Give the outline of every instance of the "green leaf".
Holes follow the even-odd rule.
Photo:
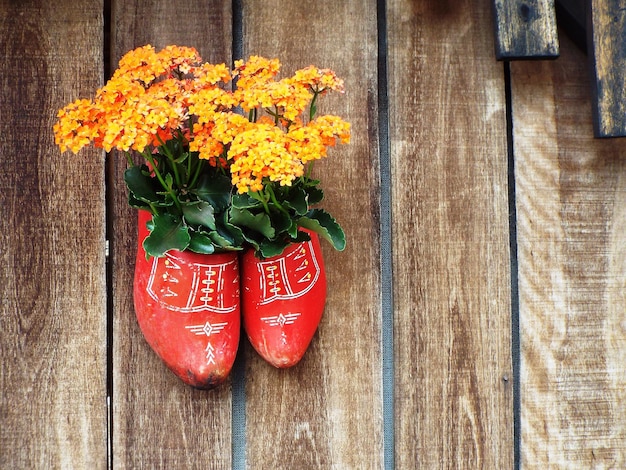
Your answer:
[[[209,236],[214,245],[220,248],[221,250],[238,251],[242,250],[243,248],[240,243],[236,243],[233,238],[223,236],[223,235],[216,231],[210,231]]]
[[[189,234],[187,226],[183,224],[182,220],[168,213],[159,215],[153,217],[153,228],[149,236],[143,242],[143,246],[147,254],[156,257],[161,257],[168,251],[174,249],[182,251],[186,249],[189,244],[191,238]]]
[[[210,237],[203,233],[197,232],[191,232],[191,238],[189,244],[188,249],[194,252],[204,254],[211,254],[215,252],[215,247]]]
[[[294,210],[298,216],[304,216],[309,209],[309,205],[307,201],[307,194],[303,188],[299,187],[293,187],[285,196],[285,200],[283,204],[286,207]]]
[[[307,194],[307,201],[309,205],[315,205],[323,200],[324,196],[323,190],[315,186],[308,186],[304,188]]]
[[[233,246],[233,240],[223,236],[218,232],[216,231],[211,231],[210,233],[209,231],[209,236],[212,242],[216,245],[220,247],[225,248]]]
[[[171,173],[167,173],[164,178],[166,184],[168,189],[171,189],[173,186],[173,177]]]
[[[185,162],[189,155],[189,153],[187,152],[183,152],[182,155],[174,160],[174,163],[179,164],[183,164],[181,163]]]
[[[295,225],[295,231],[297,231],[297,225],[293,222],[291,217],[283,212],[277,212],[270,215],[271,224],[275,231],[275,238],[281,233],[290,230]]]
[[[182,209],[185,219],[188,223],[206,227],[212,230],[216,229],[214,212],[214,208],[209,202],[203,201],[195,201],[188,203],[183,203]]]
[[[159,202],[162,198],[158,195],[152,178],[144,172],[147,172],[147,167],[143,166],[134,166],[127,169],[124,174],[124,180],[130,192],[136,200],[148,203],[154,203]]]
[[[262,207],[262,202],[252,197],[247,194],[235,194],[232,198],[232,203],[233,207],[236,207],[240,209],[246,209]]]
[[[150,209],[150,205],[148,203],[136,198],[133,193],[130,191],[128,193],[128,204],[132,207],[138,209]]]
[[[342,228],[331,215],[321,209],[313,209],[306,214],[306,216],[299,219],[297,224],[314,232],[315,232],[323,238],[331,243],[334,248],[339,251],[343,251],[345,249],[346,243],[345,235]]]
[[[236,225],[246,227],[256,231],[260,233],[269,239],[273,239],[275,236],[275,231],[271,223],[269,216],[265,213],[253,214],[247,209],[239,209],[233,206],[230,211],[230,223]]]
[[[257,250],[257,254],[264,258],[268,258],[273,256],[277,256],[283,253],[284,249],[292,242],[290,241],[280,240],[270,241],[266,240],[260,244]]]
[[[216,212],[220,212],[224,210],[230,205],[232,186],[231,180],[227,176],[218,174],[212,175],[208,174],[203,176],[198,180],[197,188],[193,191],[200,199],[210,203],[214,207]]]
[[[242,250],[243,248],[244,237],[241,229],[231,224],[227,220],[227,214],[223,213],[220,218],[216,220],[216,230],[209,232],[209,236],[215,245],[223,249],[234,250]]]

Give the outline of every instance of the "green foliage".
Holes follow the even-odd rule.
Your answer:
[[[191,239],[187,228],[180,219],[171,214],[164,213],[153,217],[153,228],[148,237],[143,241],[143,246],[147,254],[158,257],[163,256],[169,250],[173,249],[182,251],[188,247]]]
[[[263,258],[279,255],[290,244],[307,240],[310,236],[298,229],[303,228],[316,233],[338,250],[343,250],[346,244],[345,235],[338,223],[324,210],[310,208],[324,199],[323,191],[318,187],[319,181],[304,176],[295,180],[291,186],[283,186],[266,180],[263,191],[239,194],[222,168],[214,166],[198,159],[196,154],[188,152],[180,137],[169,141],[160,147],[158,153],[143,155],[148,165],[132,166],[126,170],[124,178],[129,190],[129,203],[136,208],[150,211],[154,216],[149,224],[150,234],[142,243],[149,256],[162,256],[169,250],[187,250],[207,254],[224,251],[242,250],[248,247],[254,249],[257,256]]]

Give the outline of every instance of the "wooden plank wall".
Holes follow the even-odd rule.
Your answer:
[[[114,328],[113,333],[113,460],[115,468],[231,468],[231,395],[230,384],[210,392],[201,392],[182,385],[177,378],[166,369],[144,341],[135,319],[132,298],[132,286],[136,240],[136,211],[128,208],[126,192],[122,177],[125,166],[122,157],[111,160],[111,242]],[[111,22],[111,59],[114,66],[125,52],[141,45],[150,44],[159,49],[171,44],[194,46],[206,61],[231,63],[232,27],[230,2],[189,1],[177,4],[175,8],[163,2],[122,1],[113,3]]]
[[[221,1],[189,0],[175,5],[154,1],[113,1],[109,26],[112,64],[130,49],[148,42],[159,48],[172,43],[195,46],[207,61],[231,63],[234,54],[278,56],[287,73],[311,63],[335,69],[346,81],[346,94],[327,98],[321,105],[353,123],[353,142],[316,167],[327,193],[327,207],[345,227],[350,244],[342,254],[324,246],[330,289],[325,317],[304,361],[292,370],[280,371],[266,365],[243,339],[234,377],[216,391],[195,391],[179,382],[159,361],[142,338],[134,318],[131,295],[136,223],[121,181],[124,163],[113,153],[106,163],[102,153],[85,149],[77,156],[58,154],[50,131],[57,108],[78,97],[86,97],[103,82],[104,6],[101,0],[0,2],[2,68],[0,72],[0,141],[5,165],[0,173],[0,295],[0,468],[155,468],[515,468],[620,468],[626,466],[626,328],[626,151],[623,140],[594,140],[586,56],[561,36],[561,58],[548,62],[526,62],[507,65],[495,60],[491,2],[464,0],[457,2],[393,0],[364,2],[251,0]],[[112,395],[110,439],[107,443],[107,373]],[[105,229],[110,240],[110,277],[106,280]],[[514,408],[514,380],[519,373],[520,410]],[[507,111],[512,121],[512,142],[507,139]],[[107,334],[107,301],[112,321]],[[107,364],[107,337],[113,340]],[[517,370],[511,360],[522,356]],[[507,110],[507,79],[511,107]]]
[[[103,6],[101,0],[79,0],[52,2],[11,2],[2,0],[0,4],[0,150],[2,157],[0,176],[0,412],[0,469],[38,468],[104,468],[106,461],[106,322],[104,153],[90,149],[76,157],[70,154],[61,156],[55,146],[51,130],[58,108],[102,85]]]
[[[244,56],[255,54],[281,58],[286,74],[309,63],[334,69],[348,84],[346,94],[324,97],[319,110],[349,117],[353,127],[352,143],[347,147],[338,149],[315,169],[323,182],[326,194],[325,206],[345,226],[349,244],[344,252],[338,253],[323,246],[330,288],[326,311],[317,336],[303,362],[294,370],[280,371],[266,365],[250,347],[246,349],[246,373],[247,461],[257,468],[382,468],[382,427],[381,352],[379,254],[379,193],[376,67],[376,5],[375,1],[345,2],[322,0],[314,2],[289,2],[278,0],[244,0],[243,5]]]
[[[398,468],[452,468],[510,468],[512,464],[513,423],[512,400],[512,371],[510,345],[510,293],[505,95],[502,64],[494,60],[490,10],[487,1],[480,6],[472,1],[451,4],[397,0],[389,2],[389,98],[394,267],[394,299],[396,358],[396,444]]]
[[[583,68],[587,58],[566,38],[562,38],[562,58],[552,63],[513,63],[511,69],[518,235],[521,360],[521,440],[522,460],[527,468],[624,468],[626,464],[626,279],[626,142],[621,139],[600,140],[593,137],[589,73]]]

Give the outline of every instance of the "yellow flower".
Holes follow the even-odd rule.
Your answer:
[[[311,65],[311,66],[296,71],[289,81],[299,84],[308,88],[315,92],[322,93],[331,90],[340,92],[344,92],[344,85],[342,80],[336,76],[335,72],[329,69],[319,69]]]
[[[322,158],[327,155],[326,148],[321,138],[317,129],[312,126],[301,126],[292,128],[288,132],[287,137],[289,138],[288,149],[294,156],[304,163]]]
[[[195,48],[170,45],[161,50],[157,55],[159,60],[165,65],[168,71],[176,70],[183,74],[189,74],[195,66],[201,62],[200,56]]]
[[[55,142],[60,148],[63,153],[69,149],[76,154],[83,147],[87,145],[97,136],[98,130],[94,123],[99,113],[91,101],[83,99],[79,99],[60,110],[57,116],[59,120],[53,127],[55,138]]]
[[[218,159],[222,154],[224,150],[224,145],[212,136],[212,130],[214,126],[210,124],[205,125],[199,124],[195,124],[193,130],[193,137],[189,144],[189,149],[190,151],[199,153],[198,158],[208,160],[212,166],[218,166]]]
[[[228,158],[232,161],[230,168],[233,183],[237,188],[239,193],[244,193],[248,191],[261,191],[264,187],[264,178],[272,182],[277,182],[281,185],[291,185],[295,178],[302,176],[304,169],[302,162],[287,150],[288,140],[283,131],[278,127],[266,124],[256,124],[252,128],[237,135],[233,141],[228,152]]]
[[[235,106],[237,102],[232,93],[216,87],[202,89],[189,96],[189,113],[196,116],[199,123],[207,123],[218,119],[218,115]]]
[[[233,112],[224,112],[215,116],[214,125],[212,132],[212,136],[223,144],[226,145],[231,143],[236,136],[251,128],[254,125],[244,117]]]
[[[164,62],[155,51],[154,47],[150,45],[146,45],[135,49],[127,53],[120,59],[118,68],[114,73],[112,78],[115,79],[135,80],[140,81],[147,85],[152,82],[155,78],[166,72],[167,68]]]
[[[350,141],[350,124],[337,116],[329,115],[325,115],[317,118],[308,125],[317,131],[325,146],[334,146],[338,138],[341,143],[348,144]]]
[[[226,83],[231,80],[230,74],[225,64],[218,64],[216,65],[205,63],[195,69],[194,76],[196,77],[197,83],[203,86],[210,85],[214,85],[220,82],[220,81]]]
[[[119,67],[105,86],[97,91],[93,100],[77,100],[59,111],[58,121],[54,126],[55,141],[62,151],[70,150],[76,153],[91,142],[108,152],[114,149],[143,152],[147,149],[151,151],[173,138],[181,136],[191,152],[197,152],[199,158],[208,160],[214,165],[229,165],[233,183],[240,192],[261,190],[268,181],[288,186],[302,174],[306,163],[326,156],[327,148],[339,142],[348,143],[350,139],[350,125],[337,116],[321,116],[303,126],[302,114],[314,97],[329,90],[343,91],[343,82],[330,70],[310,66],[297,71],[292,77],[276,81],[280,66],[279,60],[252,56],[246,61],[236,61],[232,76],[225,64],[200,63],[201,59],[194,48],[169,46],[158,52],[150,44],[126,53],[119,62]],[[235,112],[237,106],[248,112],[262,108],[266,114],[251,114],[253,122]],[[221,87],[233,78],[237,80],[235,91],[231,92]]]
[[[312,99],[311,93],[304,87],[296,84],[292,84],[284,80],[276,82],[272,81],[263,83],[245,88],[238,88],[234,93],[235,98],[246,112],[259,107],[274,110],[281,116],[290,121],[294,121],[303,111]]]
[[[240,60],[235,61],[235,68],[233,72],[233,77],[238,77],[237,84],[238,89],[245,89],[253,86],[257,86],[262,83],[267,82],[277,75],[280,69],[280,63],[278,59],[268,59],[258,56],[251,56],[247,62]]]

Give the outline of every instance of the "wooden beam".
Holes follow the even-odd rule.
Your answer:
[[[511,357],[511,316],[507,186],[507,145],[503,64],[494,61],[489,1],[437,2],[422,0],[388,0],[389,62],[389,128],[391,160],[394,279],[396,402],[396,468],[513,468],[513,389]]]
[[[197,391],[186,385],[168,370],[144,340],[134,314],[132,293],[134,260],[136,249],[136,211],[127,205],[127,191],[123,182],[123,173],[126,166],[124,156],[113,154],[111,160],[111,205],[112,231],[114,335],[114,390],[113,447],[115,468],[231,468],[231,388],[229,382],[212,391]],[[148,43],[159,49],[171,44],[196,47],[203,59],[213,63],[231,63],[231,2],[207,2],[203,0],[189,0],[172,5],[156,0],[127,0],[113,3],[111,40],[113,45],[112,64],[114,69],[121,56],[129,50]]]
[[[595,136],[600,137],[611,137],[626,136],[626,49],[624,45],[626,41],[626,10],[623,6],[623,2],[616,0],[594,0],[591,4],[591,31],[588,31],[588,45],[593,71],[594,78],[592,86],[594,96],[593,107]]]
[[[498,60],[535,59],[555,58],[559,56],[559,46],[556,23],[554,0],[493,0],[495,28],[496,56]]]
[[[381,317],[380,310],[379,191],[377,105],[377,68],[376,1],[346,2],[331,0],[296,2],[285,0],[243,0],[244,57],[254,54],[280,58],[284,76],[310,64],[334,70],[345,82],[346,94],[330,94],[322,98],[318,106],[319,112],[336,114],[351,122],[353,131],[351,144],[330,149],[328,158],[316,163],[315,169],[326,195],[323,206],[336,217],[346,231],[348,246],[344,252],[336,252],[327,244],[323,245],[328,283],[327,305],[319,330],[302,362],[293,369],[277,370],[267,364],[249,347],[246,357],[247,370],[246,374],[248,463],[255,468],[311,469],[315,468],[362,469],[382,469]]]
[[[521,362],[521,447],[523,468],[626,468],[626,327],[624,320],[626,300],[626,143],[623,139],[594,140],[592,127],[590,83],[584,54],[564,37],[561,58],[555,62],[514,63],[511,67],[517,218]]]
[[[58,110],[76,99],[85,98],[102,84],[103,67],[102,40],[102,0],[60,0],[55,2],[0,2],[2,66],[0,70],[0,146],[2,150],[2,170],[0,174],[0,419],[0,468],[76,468],[105,469],[107,465],[106,350],[105,205],[104,154],[92,148],[84,149],[77,155],[59,153],[52,131]]]

